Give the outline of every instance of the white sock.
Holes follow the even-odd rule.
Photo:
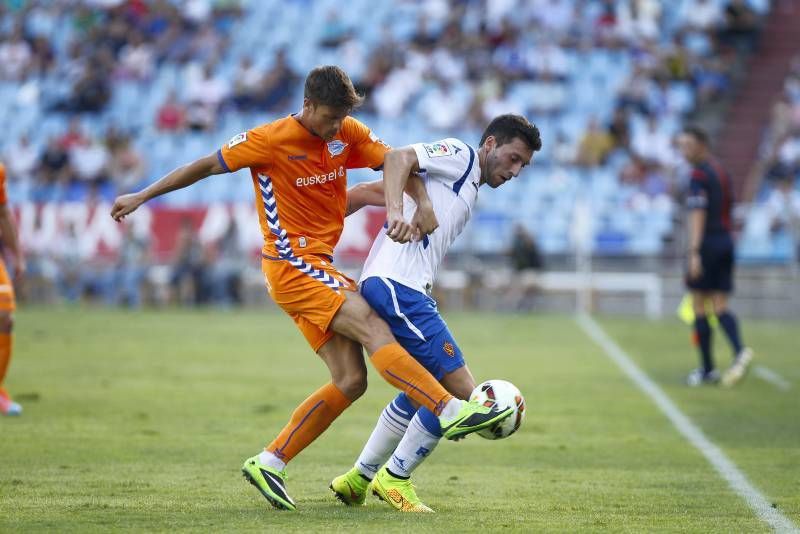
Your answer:
[[[284,470],[286,464],[271,452],[265,450],[261,452],[258,456],[260,463],[267,466],[272,467],[280,471]]]
[[[435,448],[441,438],[430,433],[424,426],[420,418],[419,413],[417,413],[412,420],[405,434],[392,455],[387,467],[394,474],[404,477],[410,477],[412,472],[416,469]]]
[[[453,398],[445,405],[441,412],[440,416],[446,420],[454,418],[457,415],[461,408],[463,401],[457,398]]]
[[[384,463],[388,460],[407,430],[412,414],[397,404],[395,399],[384,408],[373,431],[354,465],[363,475],[371,480]]]

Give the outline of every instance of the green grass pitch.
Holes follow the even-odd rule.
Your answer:
[[[414,476],[420,497],[438,514],[402,516],[370,497],[366,507],[350,509],[335,501],[327,487],[331,479],[351,467],[378,414],[394,393],[371,368],[369,391],[289,466],[289,489],[299,506],[298,514],[274,511],[240,476],[240,464],[277,433],[293,409],[307,394],[327,380],[325,367],[306,345],[288,318],[276,312],[160,311],[129,312],[83,309],[27,309],[16,314],[16,350],[7,385],[25,407],[22,418],[0,418],[0,532],[175,531],[349,532],[570,531],[611,531],[762,532],[768,530],[695,449],[683,439],[647,397],[632,384],[568,316],[445,314],[477,379],[500,378],[512,380],[526,396],[528,411],[524,427],[508,440],[492,442],[474,436],[458,443],[444,442]],[[800,524],[800,367],[797,360],[796,324],[745,321],[744,338],[756,349],[757,362],[782,375],[793,387],[785,392],[751,374],[736,390],[684,388],[681,381],[696,361],[685,326],[671,319],[660,322],[614,318],[599,320],[604,328],[787,517]],[[727,365],[730,351],[717,335],[717,361]]]

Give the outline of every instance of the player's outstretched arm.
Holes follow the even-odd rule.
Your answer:
[[[227,172],[220,163],[215,153],[177,168],[146,188],[138,192],[119,196],[115,200],[111,213],[112,218],[118,221],[134,211],[142,204],[151,199],[175,190],[181,189],[209,176]]]
[[[385,207],[385,189],[383,179],[370,182],[360,183],[348,189],[347,194],[347,206],[345,216],[349,216],[366,206]],[[417,205],[427,208],[431,215],[433,214],[432,204],[428,195],[423,179],[418,174],[411,174],[406,183],[405,192],[414,199]],[[439,226],[435,216],[426,218],[427,213],[418,217],[419,209],[413,218],[419,221],[417,231],[426,235],[434,231]]]
[[[371,182],[360,183],[352,187],[347,190],[347,204],[345,216],[349,216],[366,206],[377,206],[381,207],[385,206],[384,187],[382,179]]]

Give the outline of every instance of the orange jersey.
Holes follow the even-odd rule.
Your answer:
[[[0,162],[0,204],[6,204],[7,202],[6,179],[6,175],[5,166]]]
[[[346,207],[347,169],[368,167],[377,169],[382,166],[384,157],[389,148],[362,123],[351,117],[345,118],[334,140],[327,142],[308,130],[292,115],[238,134],[217,152],[221,165],[230,172],[246,167],[250,168],[256,195],[256,206],[265,243],[263,253],[268,257],[284,259],[314,254],[323,254],[331,256],[342,232]]]

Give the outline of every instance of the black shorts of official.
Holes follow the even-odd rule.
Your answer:
[[[705,242],[701,248],[700,253],[703,274],[698,278],[690,280],[686,277],[686,284],[689,289],[699,291],[731,293],[734,287],[733,281],[734,261],[735,252],[733,243],[731,238],[726,237]]]

